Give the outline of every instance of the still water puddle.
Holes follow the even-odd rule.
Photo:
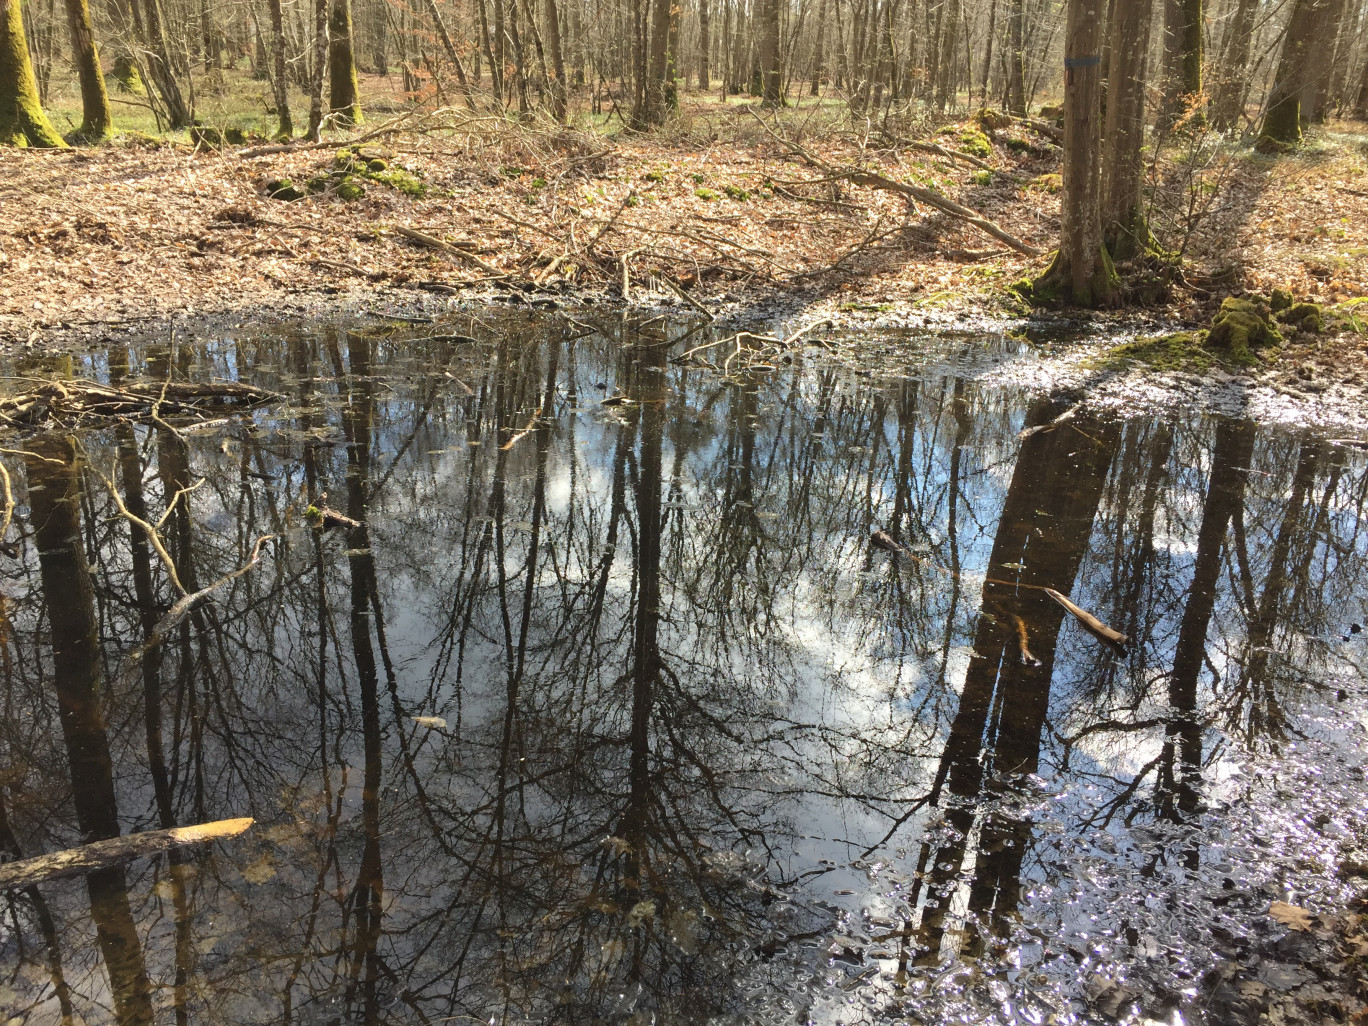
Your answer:
[[[1360,454],[1314,434],[1192,414],[1120,420],[1082,412],[1043,431],[1070,403],[977,384],[952,360],[885,381],[801,363],[730,372],[673,364],[658,334],[514,319],[394,330],[305,330],[106,349],[75,360],[73,375],[98,380],[243,381],[281,394],[277,401],[194,428],[92,420],[5,443],[15,511],[1,564],[0,847],[17,859],[133,832],[252,816],[244,834],[7,892],[0,928],[0,1011],[29,1023],[409,1022],[724,1023],[1232,1021],[1232,978],[1280,928],[1267,917],[1271,900],[1333,910],[1348,893],[1338,867],[1362,842],[1365,473]],[[174,601],[241,570],[266,535],[261,560],[169,627],[159,623]],[[1129,638],[1123,649],[1088,632],[1047,587]],[[1001,343],[960,339],[949,345],[977,355]],[[902,553],[870,545],[876,529],[900,541]],[[159,553],[128,515],[158,526]],[[1260,985],[1273,994],[1306,982],[1285,976]]]

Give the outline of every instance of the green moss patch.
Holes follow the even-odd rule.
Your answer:
[[[1203,347],[1208,334],[1204,329],[1161,336],[1143,337],[1108,349],[1097,361],[1102,367],[1114,367],[1130,362],[1138,362],[1160,371],[1184,370],[1207,371],[1215,361],[1212,353]]]
[[[992,150],[991,142],[984,132],[975,128],[969,128],[960,132],[957,137],[959,150],[982,159],[991,156]]]

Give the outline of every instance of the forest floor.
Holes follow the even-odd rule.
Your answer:
[[[452,109],[377,121],[317,148],[243,144],[212,149],[129,134],[102,148],[54,151],[0,150],[0,344],[32,343],[68,329],[197,314],[268,312],[324,300],[478,299],[494,292],[534,306],[623,301],[650,306],[693,306],[734,317],[781,309],[794,319],[834,317],[848,327],[887,327],[1021,317],[1026,311],[1007,286],[1040,270],[1059,232],[1060,152],[1048,123],[1013,121],[988,129],[973,119],[947,124],[860,126],[818,104],[762,125],[757,109],[695,98],[670,129],[646,137],[520,124]],[[1330,381],[1368,394],[1368,306],[1355,309],[1368,295],[1368,137],[1362,124],[1326,125],[1296,156],[1266,157],[1206,137],[1170,146],[1157,167],[1153,228],[1166,245],[1183,250],[1184,275],[1157,305],[1102,314],[1096,333],[1141,334],[1207,325],[1224,296],[1287,290],[1297,299],[1336,307],[1335,332],[1293,334],[1276,355],[1277,374],[1296,388],[1324,392]],[[1042,256],[1027,256],[954,216],[911,200],[888,182],[931,188],[975,211]],[[841,174],[859,167],[883,181],[856,185]]]

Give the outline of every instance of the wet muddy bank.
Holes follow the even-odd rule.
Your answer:
[[[704,338],[746,331],[784,336],[803,327],[818,324],[788,356],[834,363],[860,375],[882,377],[912,372],[929,364],[960,364],[987,381],[1027,388],[1037,393],[1077,393],[1099,408],[1122,413],[1153,407],[1167,409],[1193,407],[1213,414],[1335,429],[1354,437],[1368,434],[1368,340],[1297,336],[1269,367],[1166,370],[1135,361],[1106,360],[1108,350],[1137,338],[1184,330],[1182,323],[1137,313],[1021,317],[991,312],[998,299],[986,296],[987,306],[965,302],[926,309],[915,302],[849,303],[802,293],[739,289],[696,300],[715,320],[705,327],[699,310],[669,292],[644,296],[624,305],[617,290],[542,289],[526,284],[472,287],[451,295],[397,288],[301,291],[283,295],[245,295],[239,302],[202,309],[134,304],[100,319],[0,319],[0,353],[76,350],[109,340],[156,341],[180,332],[193,336],[303,324],[409,323],[417,325],[514,313],[537,313],[641,323],[663,318],[696,326]],[[955,338],[1008,338],[1021,343],[991,355],[953,344]]]

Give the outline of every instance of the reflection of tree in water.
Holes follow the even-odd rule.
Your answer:
[[[1017,442],[1017,399],[942,376],[858,388],[838,373],[743,375],[734,383],[667,364],[667,351],[642,334],[608,350],[555,325],[537,339],[505,332],[480,347],[446,335],[415,343],[368,331],[235,342],[230,363],[291,394],[289,407],[203,435],[127,425],[81,438],[96,467],[111,467],[128,508],[159,518],[183,579],[208,582],[241,564],[260,530],[284,533],[273,558],[201,609],[108,698],[109,815],[114,830],[253,814],[259,828],[230,849],[121,869],[124,918],[137,909],[143,986],[171,983],[178,1014],[316,1021],[331,1003],[357,1021],[534,1015],[576,1022],[644,1009],[681,1022],[748,1007],[734,983],[741,962],[786,951],[778,931],[822,933],[829,875],[803,834],[885,863],[903,845],[916,872],[894,932],[908,977],[945,955],[987,955],[1005,938],[1027,881],[1047,875],[1029,817],[1032,773],[1099,784],[1102,802],[1066,808],[1080,823],[1186,814],[1228,723],[1286,730],[1289,675],[1267,650],[1327,622],[1327,600],[1350,587],[1330,551],[1359,551],[1347,476],[1324,449],[1238,425],[1113,424],[1085,415]],[[25,730],[4,719],[4,746],[26,773],[9,788],[7,847],[58,848],[85,826],[67,795],[31,793],[37,767],[61,766],[37,588],[11,614],[7,700],[40,713]],[[111,666],[169,604],[166,574],[96,485],[84,490],[72,533],[93,566],[86,656]],[[58,1004],[89,1005],[54,954],[78,911],[70,886],[54,887],[23,919]],[[1125,660],[1105,650],[1042,592],[1056,587],[1137,639]],[[152,375],[229,373],[222,349],[151,350],[142,368]],[[317,533],[298,523],[303,505],[321,495],[361,526]],[[911,556],[871,555],[866,540],[876,524],[902,539]],[[97,946],[132,1003],[138,976]],[[1042,400],[1026,416],[1041,425],[1061,409]],[[111,374],[134,374],[136,362],[111,351]],[[617,390],[629,401],[601,407],[588,398]],[[29,489],[52,469],[27,461]],[[43,488],[29,497],[37,529]]]

